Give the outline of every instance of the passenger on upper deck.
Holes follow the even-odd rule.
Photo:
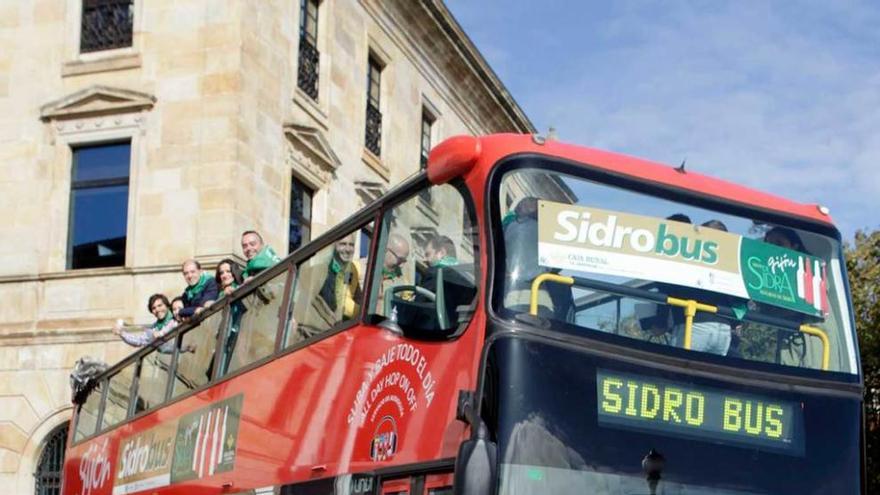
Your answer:
[[[359,308],[360,293],[359,270],[357,264],[353,262],[354,248],[354,236],[349,236],[336,242],[332,256],[328,264],[327,273],[321,288],[319,295],[331,312],[338,313],[340,309],[344,320],[355,316]]]
[[[436,285],[437,269],[444,268],[458,265],[455,243],[448,237],[439,235],[430,238],[424,248],[424,261],[428,267],[421,279],[419,285],[432,292],[436,292]]]
[[[377,311],[382,312],[385,293],[389,288],[400,285],[409,284],[403,272],[403,267],[407,261],[410,251],[410,246],[408,241],[401,235],[397,233],[391,233],[388,237],[385,249],[385,255],[383,259],[382,278],[377,299]]]
[[[692,326],[691,345],[692,350],[720,355],[727,355],[730,348],[732,335],[730,322],[707,312],[699,312],[695,315]],[[680,289],[677,294],[669,294],[678,297],[716,304],[720,302],[730,305],[730,299],[722,294],[708,292],[697,289]],[[678,309],[673,313],[680,317],[676,323],[673,332],[674,345],[681,347],[684,343],[685,324],[683,310]],[[701,226],[727,232],[727,226],[719,220],[713,219],[705,222]]]
[[[219,288],[219,298],[229,295],[243,283],[242,269],[239,264],[229,258],[227,258],[220,261],[217,266],[215,273],[215,280]]]
[[[791,229],[784,227],[776,226],[766,232],[764,238],[764,242],[804,253],[806,253],[806,250],[800,238],[796,232]]]
[[[182,266],[183,275],[188,285],[181,296],[185,306],[180,310],[178,314],[181,319],[185,320],[201,313],[208,303],[217,299],[218,289],[216,282],[212,277],[202,271],[200,263],[192,258],[184,262]]]
[[[174,319],[179,323],[181,322],[181,318],[179,314],[180,311],[184,306],[183,300],[181,296],[175,296],[171,301],[171,308],[172,314]]]
[[[507,274],[504,280],[504,306],[517,311],[528,312],[532,282],[539,275],[545,273],[554,273],[559,271],[540,266],[538,259],[538,197],[525,197],[502,219],[505,255],[507,263]],[[570,287],[555,283],[544,283],[538,293],[538,315],[562,321],[573,321],[573,297]]]
[[[152,325],[147,326],[125,327],[120,319],[111,331],[127,344],[136,347],[142,347],[150,344],[156,339],[163,337],[176,328],[178,323],[173,317],[167,297],[162,294],[152,294],[148,300],[147,310],[157,319]],[[160,353],[172,353],[174,349],[174,340],[161,344]],[[134,333],[124,332],[125,328],[140,330],[140,333]]]
[[[281,259],[270,246],[266,245],[258,232],[250,230],[243,233],[241,239],[241,243],[242,251],[247,261],[247,264],[242,274],[242,278],[246,281],[266,269],[278,263]]]

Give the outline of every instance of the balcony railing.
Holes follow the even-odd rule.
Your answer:
[[[80,51],[84,53],[119,48],[130,47],[132,43],[133,21],[133,0],[83,0],[82,7],[81,34]]]
[[[317,101],[319,92],[319,72],[320,54],[317,48],[304,36],[300,38],[299,51],[298,87],[313,99]]]
[[[382,116],[380,110],[368,102],[366,114],[366,128],[365,145],[376,157],[381,156],[381,138]]]

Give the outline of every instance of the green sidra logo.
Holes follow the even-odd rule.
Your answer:
[[[563,210],[557,214],[557,222],[562,231],[553,233],[554,240],[566,242],[573,242],[607,248],[627,250],[631,249],[640,253],[648,253],[691,261],[695,261],[710,265],[716,264],[718,260],[718,242],[695,239],[673,233],[667,223],[659,223],[656,233],[644,228],[636,228],[618,225],[618,215],[608,214],[606,221],[591,221],[591,213],[568,210]]]

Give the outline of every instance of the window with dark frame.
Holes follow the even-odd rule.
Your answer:
[[[422,108],[421,129],[420,156],[420,168],[423,169],[427,166],[429,155],[432,145],[432,129],[436,119],[427,109]]]
[[[39,459],[36,470],[34,474],[35,480],[35,495],[60,495],[61,491],[62,472],[65,455],[66,442],[68,434],[68,424],[66,423],[52,431],[47,439],[44,447]]]
[[[315,192],[294,176],[291,185],[289,228],[289,237],[288,254],[294,251],[304,244],[310,241],[312,212],[312,200]]]
[[[82,0],[82,8],[80,45],[80,53],[86,53],[128,47],[132,46],[133,32],[134,0]]]
[[[317,101],[319,93],[319,78],[320,56],[317,46],[319,0],[301,0],[299,49],[298,87],[313,99]]]
[[[381,156],[381,141],[382,115],[380,109],[381,79],[382,65],[371,55],[369,59],[367,81],[367,96],[366,119],[365,144],[366,148],[372,152],[377,157]]]
[[[130,158],[131,152],[129,142],[77,147],[73,149],[72,175],[67,256],[67,269],[73,269],[124,266],[125,260],[129,187]]]
[[[427,166],[429,155],[432,145],[432,129],[436,119],[426,108],[422,108],[421,127],[420,150],[420,170],[424,170]],[[420,192],[420,198],[427,203],[431,203],[431,188],[426,188]]]

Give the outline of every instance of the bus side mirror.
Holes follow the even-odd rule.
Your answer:
[[[454,484],[454,493],[466,495],[487,495],[494,494],[496,490],[497,445],[489,440],[487,428],[483,422],[479,421],[475,437],[467,440],[461,444],[455,463]]]

